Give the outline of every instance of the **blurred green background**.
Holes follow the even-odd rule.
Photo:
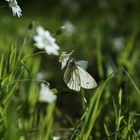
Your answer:
[[[123,90],[123,104],[122,111],[125,115],[129,112],[140,112],[140,103],[139,101],[140,97],[134,87],[130,80],[124,73],[122,68],[128,71],[136,85],[140,88],[140,15],[140,0],[116,0],[118,1],[110,0],[64,0],[43,0],[39,1],[31,0],[26,1],[20,0],[18,2],[22,10],[23,16],[20,18],[12,16],[12,12],[4,0],[0,2],[0,53],[8,51],[10,44],[16,40],[19,48],[22,41],[28,30],[28,25],[33,22],[35,23],[30,35],[28,47],[34,48],[32,37],[35,33],[35,27],[40,25],[51,32],[56,38],[56,42],[60,47],[60,51],[69,51],[74,49],[76,53],[76,59],[87,60],[89,63],[87,71],[95,78],[99,85],[112,71],[117,72],[116,78],[108,85],[108,89],[103,96],[101,104],[102,110],[95,126],[95,131],[94,136],[97,138],[101,138],[105,137],[105,133],[103,129],[103,124],[107,122],[111,129],[112,127],[113,116],[112,97],[117,101],[118,92],[121,87]],[[46,73],[45,81],[46,80],[50,82],[51,88],[58,88],[58,93],[57,108],[55,112],[55,124],[62,127],[69,127],[82,115],[81,99],[81,95],[72,91],[67,90],[66,86],[63,81],[63,73],[60,68],[61,67],[57,57],[44,54],[40,57],[41,63],[38,72],[42,72]],[[64,32],[60,35],[56,35],[56,32],[67,23],[73,27],[73,32]],[[89,90],[85,92],[88,100],[94,92]],[[140,131],[140,122],[136,122],[135,129]],[[40,51],[35,48],[35,52]],[[25,49],[25,53],[29,52]]]

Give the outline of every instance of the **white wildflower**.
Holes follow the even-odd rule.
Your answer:
[[[62,138],[59,136],[53,136],[53,140],[60,140]]]
[[[44,73],[40,72],[38,74],[37,72],[36,79],[39,80],[43,80],[44,78]]]
[[[66,33],[66,35],[70,36],[71,35],[76,31],[76,29],[74,25],[69,21],[65,21],[67,22],[64,22],[64,25],[60,28],[64,28]]]
[[[18,119],[18,126],[21,130],[23,128],[23,124],[21,119]]]
[[[47,79],[48,80],[52,78],[53,76],[53,75],[52,71],[46,71],[48,72],[44,71],[46,72],[42,71],[40,72],[38,72],[36,76],[36,79],[41,81],[42,80]]]
[[[39,27],[36,28],[37,35],[33,38],[35,42],[35,46],[40,49],[45,49],[46,53],[50,54],[48,55],[52,54],[57,55],[60,53],[58,53],[59,47],[55,42],[55,38],[52,37],[49,31],[44,30],[44,28],[39,26]]]
[[[56,100],[57,96],[53,94],[53,93],[49,88],[48,86],[43,83],[41,83],[41,89],[39,95],[39,101],[42,102],[46,102],[50,103]]]
[[[113,40],[113,44],[114,48],[118,51],[122,49],[123,49],[124,45],[124,38],[122,37],[118,37]]]
[[[48,72],[41,71],[43,72],[38,72],[36,76],[36,79],[40,81],[43,80],[47,79],[51,79],[53,76],[53,75],[52,71],[46,71]]]
[[[16,15],[19,17],[22,16],[22,11],[18,4],[16,0],[5,0],[9,3],[9,7],[11,7],[12,8],[13,16],[17,16]]]

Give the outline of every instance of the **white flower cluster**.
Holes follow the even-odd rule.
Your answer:
[[[35,46],[40,49],[44,49],[45,50],[47,54],[52,55],[50,54],[57,55],[59,54],[58,49],[59,51],[59,47],[55,42],[55,38],[51,36],[50,32],[45,30],[43,27],[39,26],[36,29],[37,34],[33,37],[33,39],[35,42]],[[55,101],[57,97],[57,96],[53,94],[53,93],[49,87],[43,83],[42,82],[40,91],[39,96],[39,101],[41,102],[45,102],[50,103]],[[38,73],[37,75],[37,79],[40,80],[41,80],[45,77],[44,76],[42,73]]]
[[[33,38],[35,42],[35,46],[40,49],[45,49],[46,53],[50,55],[53,54],[53,55],[57,55],[59,54],[58,49],[59,51],[59,47],[55,42],[55,38],[52,37],[49,31],[44,30],[44,28],[40,26],[36,28],[37,35]]]
[[[9,3],[9,7],[13,8],[12,9],[13,15],[14,16],[18,15],[16,16],[20,17],[22,16],[22,11],[18,4],[16,0],[5,0]]]

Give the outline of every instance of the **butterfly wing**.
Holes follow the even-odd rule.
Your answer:
[[[67,64],[69,60],[71,55],[72,55],[74,51],[72,50],[70,53],[64,52],[61,53],[59,60],[61,63],[61,69],[63,69]]]
[[[64,74],[64,81],[69,88],[77,91],[80,91],[81,86],[80,83],[79,71],[78,71],[77,67],[74,62],[69,62],[69,64],[67,66],[66,70]]]
[[[75,61],[75,64],[81,67],[85,70],[86,70],[88,65],[88,61],[82,60],[78,60],[80,61]]]
[[[77,67],[76,65],[79,74],[80,80],[80,84],[82,88],[89,89],[95,88],[97,85],[96,81],[95,81],[91,75],[82,68],[81,67],[77,65]]]

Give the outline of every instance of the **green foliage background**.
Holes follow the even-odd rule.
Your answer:
[[[62,139],[116,139],[139,139],[140,135],[140,124],[139,120],[140,104],[140,77],[140,29],[140,0],[120,0],[116,1],[110,0],[88,0],[84,1],[80,0],[46,0],[36,1],[32,0],[24,1],[20,0],[18,2],[22,9],[23,15],[21,18],[13,17],[11,11],[5,1],[1,1],[0,6],[0,74],[0,115],[0,137],[4,139],[18,139],[22,140],[27,139],[52,139],[52,136],[57,135],[62,137]],[[88,60],[89,64],[87,71],[95,78],[98,84],[98,88],[91,90],[83,90],[79,93],[69,90],[63,82],[63,72],[58,61],[58,57],[43,54],[32,56],[32,54],[40,51],[33,44],[32,38],[35,33],[35,27],[40,25],[51,32],[56,39],[57,44],[60,46],[60,51],[69,51],[74,49],[76,53],[76,59]],[[58,96],[56,103],[48,104],[39,103],[37,100],[40,83],[33,80],[40,71],[48,75],[43,79],[49,82],[51,88],[57,88],[53,90]],[[69,21],[75,26],[76,30],[71,36],[66,35],[64,31],[60,36],[55,33],[63,26],[65,21]],[[87,97],[88,104],[83,103],[83,93]],[[33,27],[30,31],[28,27],[31,22],[35,22]],[[115,75],[109,77],[112,71]],[[118,46],[113,42],[119,41]],[[90,109],[85,111],[85,106]]]

